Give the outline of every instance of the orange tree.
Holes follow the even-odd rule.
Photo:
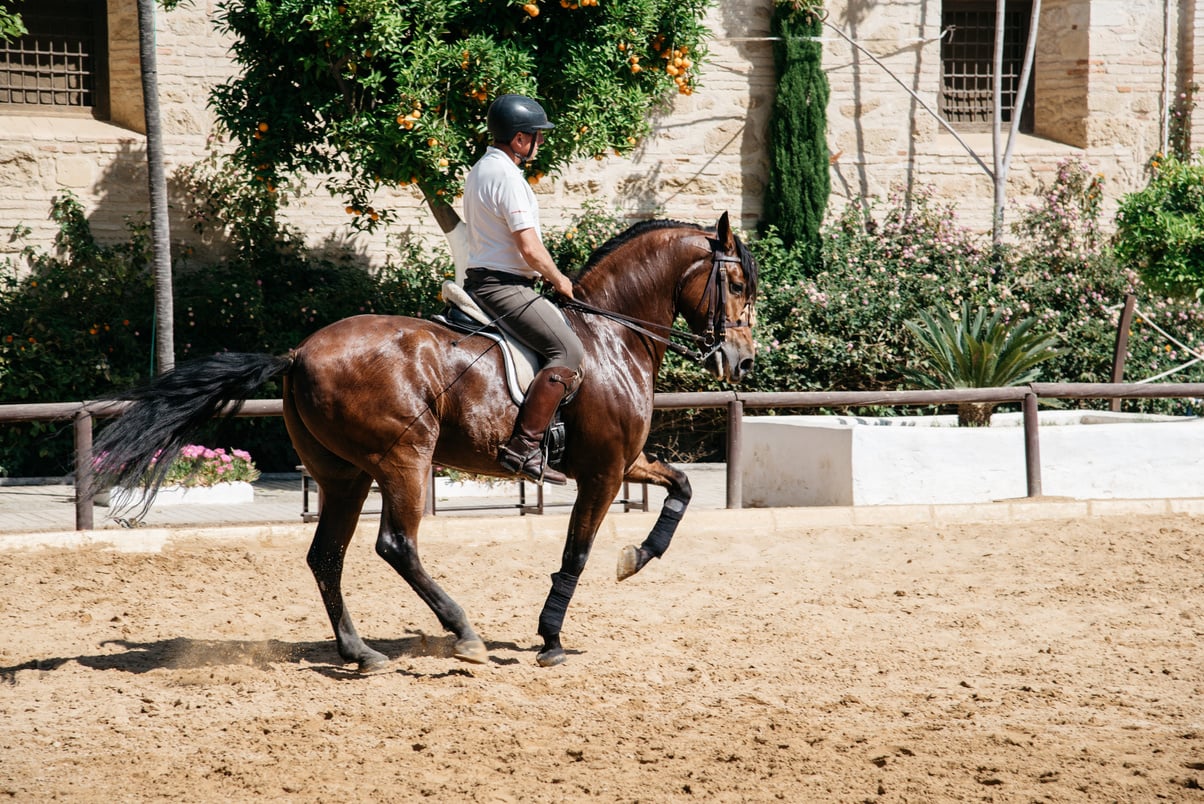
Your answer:
[[[511,91],[540,99],[558,127],[529,170],[532,182],[567,165],[572,159],[631,151],[650,128],[650,113],[675,94],[694,92],[706,34],[701,20],[710,0],[305,0],[225,0],[218,5],[218,26],[234,36],[233,54],[240,73],[216,88],[210,102],[234,141],[235,159],[270,192],[300,172],[318,177],[334,195],[344,200],[353,226],[369,229],[392,216],[376,199],[381,188],[416,185],[446,232],[458,221],[449,203],[459,194],[464,174],[487,145],[486,110],[493,97]]]

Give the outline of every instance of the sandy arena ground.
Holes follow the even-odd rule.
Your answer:
[[[177,542],[159,554],[128,554],[97,548],[0,552],[0,797],[20,801],[284,801],[663,802],[1204,801],[1203,521],[1184,516],[1119,517],[1013,525],[839,527],[735,538],[690,533],[691,512],[667,557],[621,585],[612,576],[619,543],[600,538],[565,625],[569,663],[549,670],[534,666],[535,621],[561,550],[557,542],[524,537],[432,539],[423,544],[425,564],[468,611],[491,650],[491,663],[475,667],[456,662],[433,616],[362,538],[352,546],[346,575],[349,604],[364,637],[396,660],[395,671],[362,678],[340,664],[300,542]]]

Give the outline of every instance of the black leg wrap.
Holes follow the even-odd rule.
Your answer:
[[[662,510],[649,535],[640,547],[654,557],[660,558],[668,548],[676,529],[683,516],[689,501],[674,497],[669,495],[663,505]]]
[[[579,577],[560,572],[551,575],[552,581],[552,586],[541,612],[539,620],[539,635],[545,637],[558,635],[561,631],[568,605],[574,593]]]

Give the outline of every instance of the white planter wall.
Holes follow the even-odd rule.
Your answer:
[[[969,503],[1023,497],[1027,494],[1022,415],[997,413],[990,428],[957,428],[955,416],[920,417],[750,416],[743,418],[743,501],[748,507]],[[1081,499],[1122,498],[1204,497],[1204,473],[1200,469],[1204,448],[1204,420],[1074,411],[1051,411],[1041,413],[1040,442],[1043,494]]]
[[[218,484],[206,487],[163,486],[159,488],[154,496],[153,506],[169,506],[189,504],[245,504],[254,502],[254,489],[251,483],[239,481]],[[131,488],[115,487],[106,494],[97,496],[96,504],[114,507],[141,506],[145,498],[145,491],[140,487]]]

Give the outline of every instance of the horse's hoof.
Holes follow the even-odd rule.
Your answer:
[[[467,662],[477,664],[485,664],[488,660],[488,652],[483,642],[479,639],[464,639],[456,642],[453,654],[455,658]]]
[[[623,548],[620,552],[617,565],[616,574],[617,581],[621,582],[637,573],[640,570],[638,549],[634,546],[630,545]]]
[[[543,651],[537,655],[537,664],[542,667],[553,667],[564,663],[567,658],[565,651],[561,648],[554,648],[554,649]]]
[[[362,675],[368,675],[386,672],[391,668],[392,662],[388,657],[382,654],[377,653],[362,659],[358,663],[358,672]]]

